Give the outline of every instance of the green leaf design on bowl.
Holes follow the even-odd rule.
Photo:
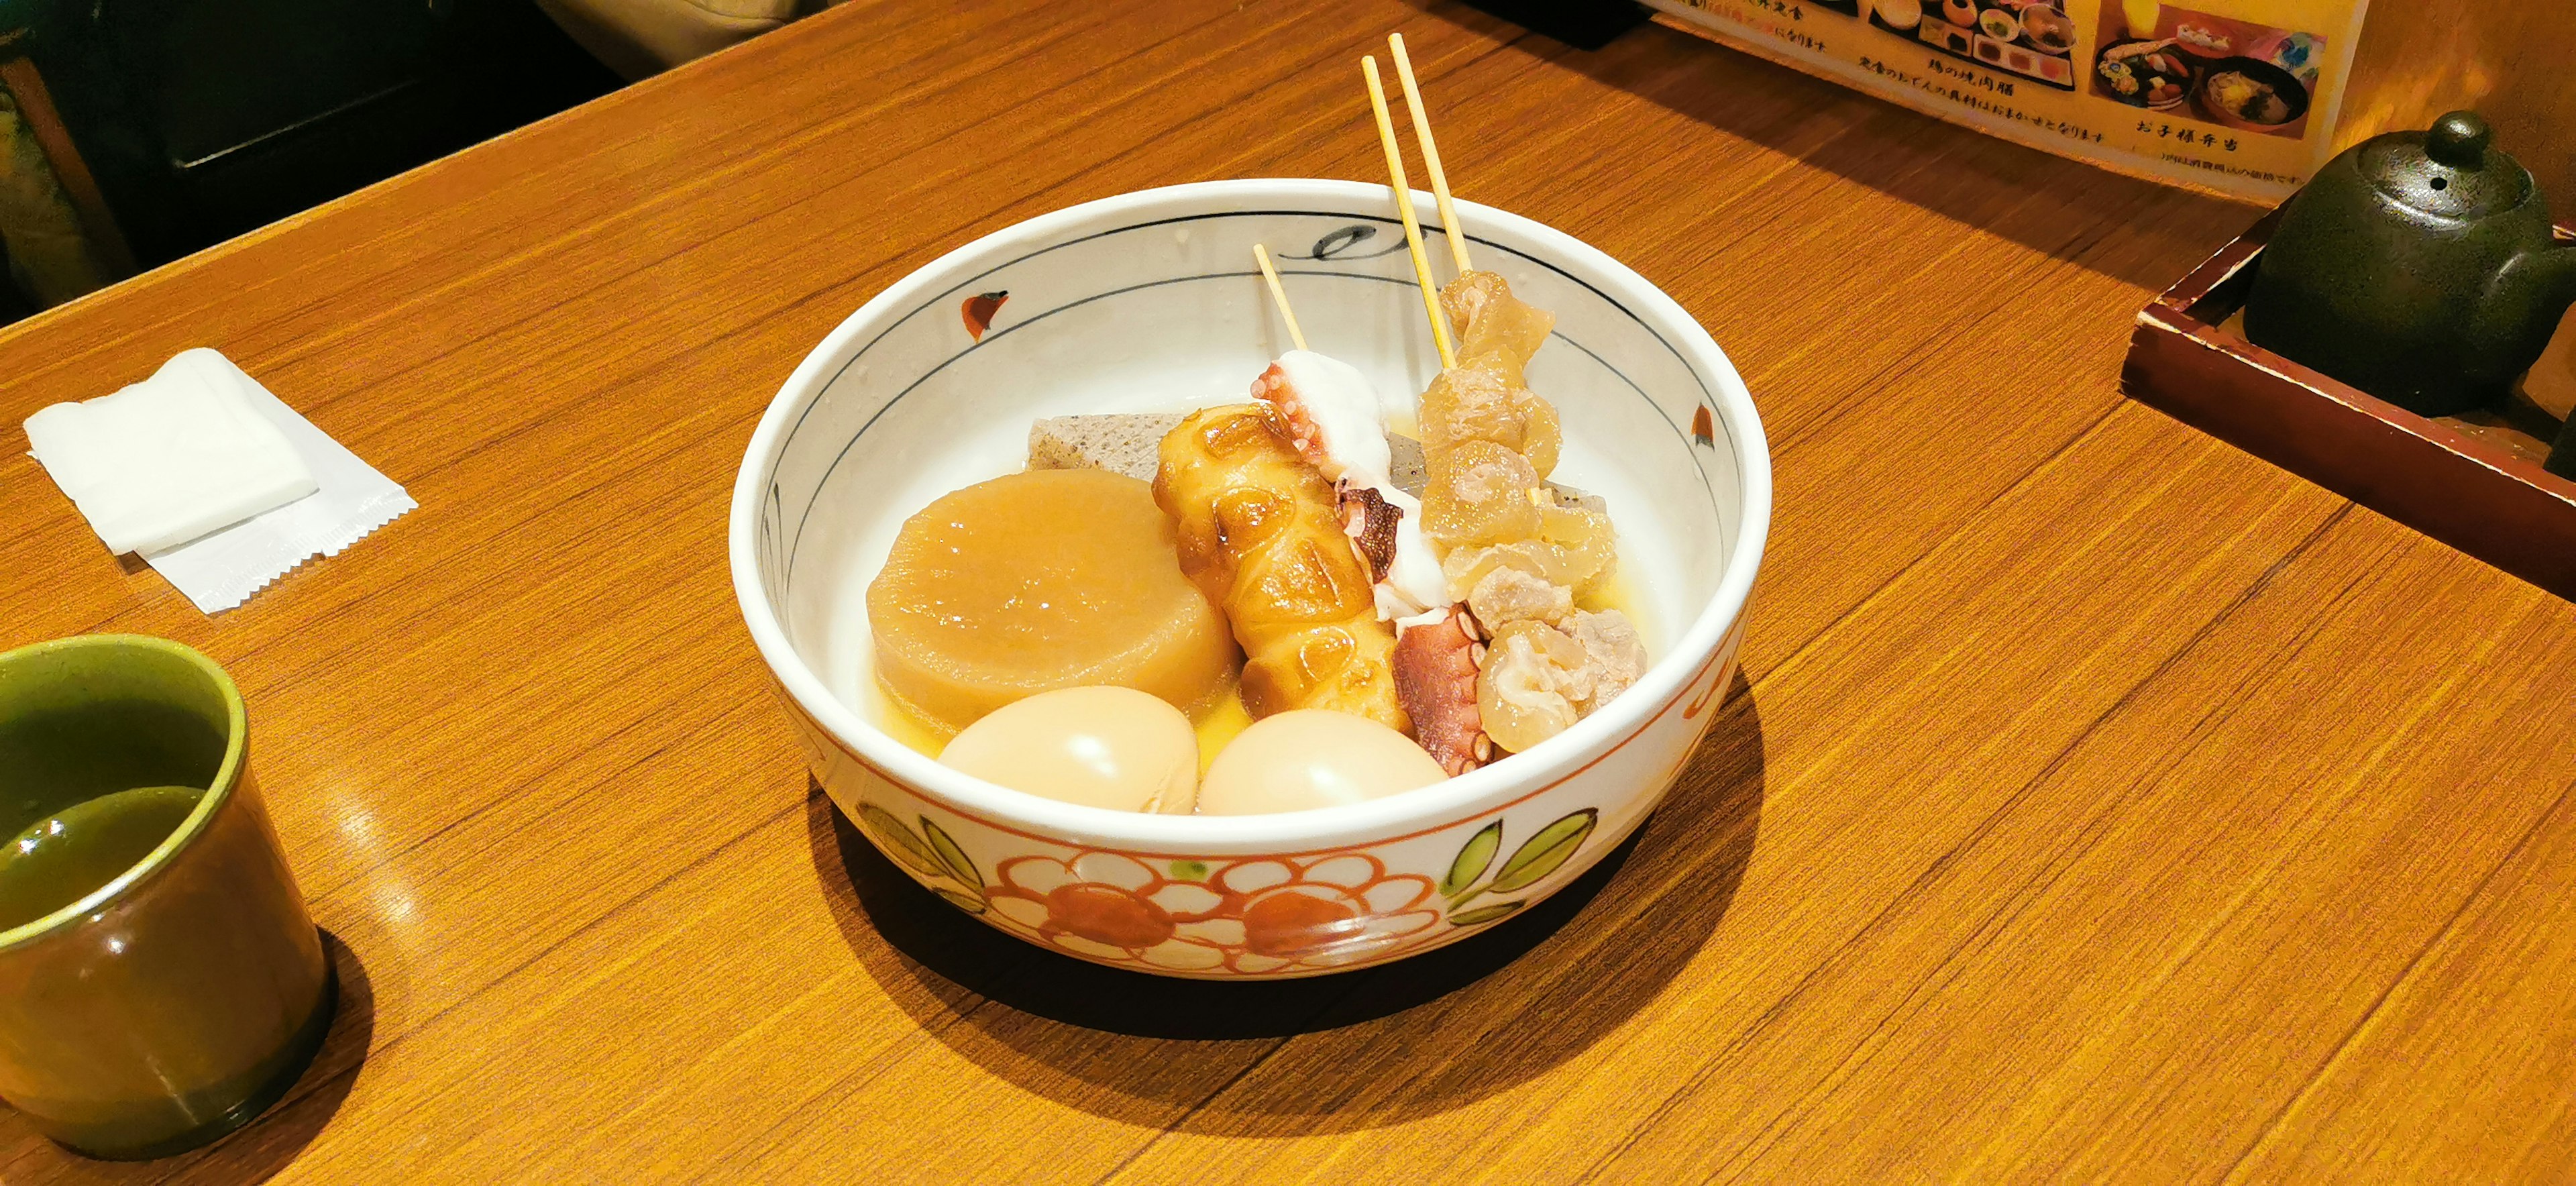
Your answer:
[[[985,887],[980,872],[955,841],[925,814],[920,819],[923,832],[938,861],[950,876],[972,888],[979,899]]]
[[[1515,901],[1484,906],[1455,912],[1449,915],[1448,920],[1452,925],[1463,927],[1480,925],[1497,921],[1513,914],[1523,908],[1524,902]]]
[[[972,896],[944,887],[936,887],[931,891],[950,904],[972,914],[983,914],[987,908],[986,902],[980,897]]]
[[[859,825],[901,864],[926,877],[946,876],[946,871],[930,848],[904,824],[890,813],[872,804],[861,804]]]
[[[1460,850],[1438,888],[1443,897],[1455,898],[1467,890],[1489,867],[1500,846],[1503,822],[1497,819],[1473,835]]]
[[[1521,845],[1510,857],[1488,887],[1488,892],[1505,893],[1524,888],[1541,880],[1561,867],[1581,846],[1597,825],[1598,809],[1587,808],[1556,820]]]

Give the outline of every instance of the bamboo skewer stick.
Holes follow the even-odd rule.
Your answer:
[[[1297,350],[1307,350],[1307,344],[1289,302],[1279,275],[1264,245],[1256,242],[1253,247],[1253,253],[1278,310],[1285,322],[1290,339]]]
[[[1465,233],[1458,217],[1419,88],[1401,33],[1389,35],[1391,54],[1408,107],[1412,123],[1444,226],[1444,236],[1458,271],[1461,275],[1472,270]]]
[[[1444,371],[1456,366],[1455,354],[1439,304],[1412,199],[1375,57],[1363,56],[1363,73],[1377,128],[1389,169],[1392,187],[1426,311]]]

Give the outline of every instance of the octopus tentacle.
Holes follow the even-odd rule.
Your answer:
[[[1416,741],[1452,776],[1465,774],[1489,758],[1493,749],[1484,736],[1477,696],[1478,670],[1474,629],[1463,608],[1453,607],[1449,616],[1434,624],[1406,629],[1398,639],[1390,660],[1397,693],[1414,725]]]
[[[1387,501],[1375,488],[1345,484],[1338,493],[1345,531],[1352,538],[1359,553],[1369,564],[1373,582],[1382,582],[1387,578],[1395,556],[1398,527],[1403,511]]]
[[[1282,366],[1275,362],[1251,384],[1251,395],[1277,413],[1275,426],[1305,460],[1320,467],[1327,463],[1329,456],[1313,418],[1297,395]]]

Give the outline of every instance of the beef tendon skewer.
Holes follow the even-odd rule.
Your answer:
[[[1374,56],[1364,56],[1362,62],[1364,82],[1390,175],[1390,183],[1437,350],[1444,369],[1456,365],[1457,360],[1446,325],[1438,307],[1436,287],[1424,247],[1410,189],[1385,97],[1382,80]]]
[[[1578,609],[1577,602],[1597,595],[1616,572],[1616,536],[1607,514],[1557,505],[1542,485],[1560,459],[1563,429],[1553,406],[1526,386],[1526,367],[1553,331],[1554,316],[1515,297],[1503,275],[1472,270],[1420,92],[1398,34],[1389,41],[1459,274],[1437,297],[1446,338],[1457,343],[1421,399],[1419,420],[1429,478],[1423,496],[1423,529],[1442,556],[1448,595],[1465,608],[1398,657],[1399,682],[1427,750],[1449,767],[1460,749],[1453,736],[1470,720],[1479,733],[1466,762],[1488,760],[1496,749],[1521,752],[1562,731],[1624,691],[1646,667],[1643,645],[1624,614]],[[1473,709],[1458,708],[1455,659],[1463,653],[1477,666]],[[1409,241],[1427,302],[1431,297],[1428,265],[1416,237]],[[1398,160],[1391,125],[1380,113],[1380,133],[1391,162]],[[1398,205],[1411,210],[1397,165]]]

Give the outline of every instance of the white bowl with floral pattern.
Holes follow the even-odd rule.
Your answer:
[[[1084,959],[1156,973],[1215,979],[1282,978],[1374,965],[1437,947],[1507,918],[1573,880],[1640,825],[1685,765],[1729,682],[1770,515],[1770,468],[1762,426],[1738,374],[1700,324],[1634,271],[1568,235],[1512,214],[1458,202],[1476,266],[1502,272],[1521,296],[1557,315],[1555,334],[1528,368],[1530,386],[1559,406],[1567,438],[1556,480],[1605,496],[1619,532],[1627,600],[1657,661],[1624,695],[1544,745],[1431,787],[1367,803],[1286,814],[1224,817],[1135,814],[1047,801],[961,774],[900,743],[878,724],[863,596],[902,521],[942,493],[1022,467],[1028,424],[1039,416],[1181,409],[1235,401],[1286,341],[1250,258],[1257,241],[1277,256],[1309,344],[1361,368],[1384,390],[1419,391],[1439,369],[1388,187],[1328,180],[1244,180],[1176,186],[1092,202],[1022,222],[951,251],[871,299],[823,340],[785,382],[749,443],[732,504],[729,553],[741,607],[822,787],[872,844],[939,897],[1013,935]],[[1429,195],[1413,194],[1435,261],[1449,258]]]

